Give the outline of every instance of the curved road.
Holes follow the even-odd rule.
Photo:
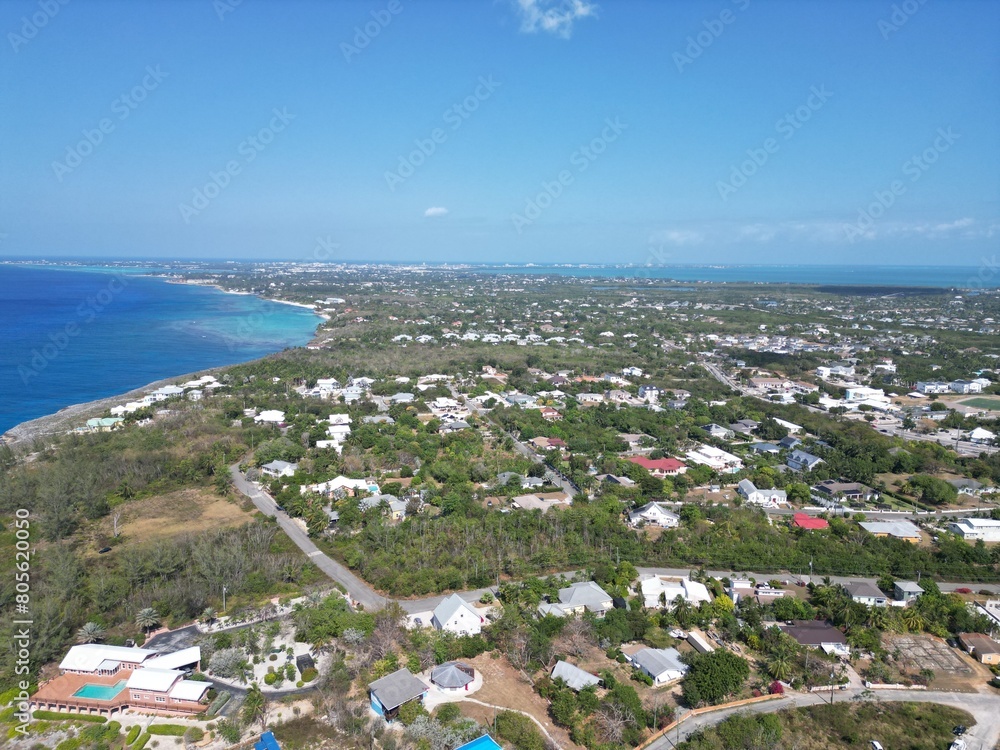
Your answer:
[[[971,750],[993,750],[1000,738],[1000,714],[997,710],[998,700],[994,693],[960,693],[933,691],[895,690],[882,690],[874,693],[878,701],[927,702],[948,705],[968,711],[976,718],[977,723],[965,736],[967,747]],[[669,750],[677,743],[685,741],[691,734],[716,724],[737,713],[767,713],[792,708],[831,702],[830,694],[824,693],[790,693],[783,699],[701,714],[680,723],[676,729],[652,742],[643,750]],[[835,703],[857,698],[867,691],[859,689],[851,689],[846,691],[834,690],[832,699]]]

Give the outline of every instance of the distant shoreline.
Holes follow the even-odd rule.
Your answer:
[[[111,406],[128,401],[163,386],[172,384],[179,380],[189,380],[230,367],[254,361],[259,358],[208,368],[191,373],[172,375],[122,393],[66,406],[56,412],[19,423],[0,435],[0,443],[15,447],[21,446],[43,437],[70,432],[75,427],[80,426],[85,420],[105,413]],[[251,292],[242,292],[225,289],[217,285],[168,279],[149,274],[150,277],[162,278],[166,283],[179,284],[192,284],[204,287],[212,287],[223,293],[254,296],[264,301],[290,305],[311,310],[322,322],[329,317],[316,312],[313,306],[307,304],[262,297]],[[320,322],[318,321],[313,332],[313,342]]]

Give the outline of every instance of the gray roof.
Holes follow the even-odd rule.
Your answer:
[[[420,696],[428,689],[426,685],[412,674],[407,668],[403,668],[369,684],[368,688],[370,692],[386,710],[392,710],[411,700]]]
[[[297,468],[297,464],[290,463],[282,460],[275,460],[262,466],[262,468],[269,469],[273,471],[280,472],[288,468]]]
[[[922,594],[923,590],[918,583],[911,581],[896,581],[894,586],[903,592]]]
[[[884,534],[898,538],[912,538],[921,536],[919,528],[909,521],[892,521],[880,522],[876,521],[874,522],[861,522],[860,526],[870,533],[875,534]]]
[[[747,479],[743,479],[738,483],[737,488],[738,491],[744,494],[750,494],[756,491],[756,487],[751,480]]]
[[[853,597],[884,599],[888,597],[882,591],[872,584],[866,581],[850,581],[842,586]]]
[[[606,603],[611,601],[613,597],[592,581],[573,583],[568,587],[558,590],[559,601],[564,605],[575,607],[583,606],[589,609],[601,610],[605,608]]]
[[[577,667],[565,661],[558,661],[551,673],[551,678],[554,680],[560,677],[566,684],[566,685],[575,691],[579,691],[591,685],[598,685],[600,682],[600,678]]]
[[[810,467],[822,461],[822,459],[805,451],[799,450],[794,450],[790,455],[788,459],[788,463],[794,463]]]
[[[456,593],[451,595],[440,602],[437,607],[433,610],[433,616],[442,625],[447,622],[461,609],[465,608],[469,610],[478,618],[479,616],[470,604],[469,604]]]
[[[687,671],[687,666],[681,661],[679,652],[673,648],[663,649],[645,648],[632,656],[632,662],[654,676],[663,674],[668,671],[679,671],[683,673]]]
[[[447,662],[440,665],[433,670],[431,674],[431,681],[436,685],[443,688],[461,688],[470,683],[474,680],[474,672],[472,668],[460,662]]]

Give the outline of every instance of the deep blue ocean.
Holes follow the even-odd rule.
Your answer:
[[[210,288],[168,283],[164,280],[127,273],[29,268],[0,265],[0,434],[21,422],[56,412],[66,406],[119,394],[161,379],[209,368],[251,360],[288,347],[304,345],[311,339],[320,318],[305,308],[265,301],[249,295],[229,294]]]

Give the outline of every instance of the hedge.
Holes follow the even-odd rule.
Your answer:
[[[143,733],[138,739],[134,745],[132,746],[133,750],[142,750],[145,746],[149,740],[151,735],[148,733]]]
[[[209,707],[206,712],[207,717],[215,716],[228,701],[232,695],[227,691],[222,691]]]
[[[32,713],[33,718],[40,720],[59,721],[63,721],[101,723],[107,722],[107,718],[102,716],[63,713],[43,710],[37,710]]]
[[[132,745],[135,741],[139,735],[141,729],[140,725],[133,725],[128,732],[126,736],[125,743],[127,745]]]
[[[152,735],[179,736],[183,736],[187,728],[187,727],[179,725],[170,724],[154,725],[147,727],[147,732]]]

